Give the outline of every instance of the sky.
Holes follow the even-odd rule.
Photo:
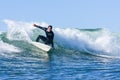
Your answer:
[[[3,21],[6,19],[8,19],[16,21],[35,22],[45,22],[48,24],[50,24],[56,27],[67,28],[72,28],[87,29],[102,28],[106,28],[110,30],[110,31],[119,32],[120,26],[120,0],[0,0],[0,31],[4,31],[7,30],[7,26]]]

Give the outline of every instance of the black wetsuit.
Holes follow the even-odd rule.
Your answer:
[[[36,40],[36,42],[39,42],[40,38],[44,43],[49,45],[49,44],[53,45],[51,46],[54,47],[53,38],[54,40],[54,35],[53,31],[48,32],[47,29],[47,28],[39,26],[36,25],[35,27],[39,28],[45,31],[46,35],[46,37],[41,35],[38,36]]]

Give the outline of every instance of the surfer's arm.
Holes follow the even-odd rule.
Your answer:
[[[47,28],[39,26],[40,25],[33,24],[33,26],[41,29],[45,31]]]

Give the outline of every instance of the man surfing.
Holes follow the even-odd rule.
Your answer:
[[[53,46],[51,47],[54,48],[54,42],[53,44],[54,34],[52,30],[52,26],[50,25],[49,24],[48,28],[42,27],[38,25],[34,24],[33,25],[33,26],[41,29],[45,31],[46,35],[46,37],[41,35],[38,36],[36,40],[36,42],[39,42],[40,38],[45,44]]]

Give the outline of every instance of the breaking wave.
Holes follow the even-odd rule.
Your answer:
[[[116,57],[120,57],[120,38],[120,34],[116,33],[114,33],[106,29],[99,28],[95,29],[85,29],[67,28],[62,28],[54,27],[53,30],[55,34],[55,40],[54,38],[55,46],[56,48],[68,49],[87,53],[100,56],[102,55],[107,56]],[[9,31],[0,33],[0,44],[1,44],[0,48],[1,52],[17,52],[25,50],[22,47],[26,46],[25,45],[21,47],[14,45],[17,44],[19,42],[23,43],[23,42],[30,45],[31,40],[32,41],[35,41],[36,37],[40,34],[46,35],[45,34],[43,31],[32,26],[33,23],[35,23],[37,22],[24,22],[8,20],[4,20],[8,27],[8,30]],[[36,23],[43,26],[47,27],[47,24],[43,22],[42,23]],[[61,49],[57,49],[59,50]]]

